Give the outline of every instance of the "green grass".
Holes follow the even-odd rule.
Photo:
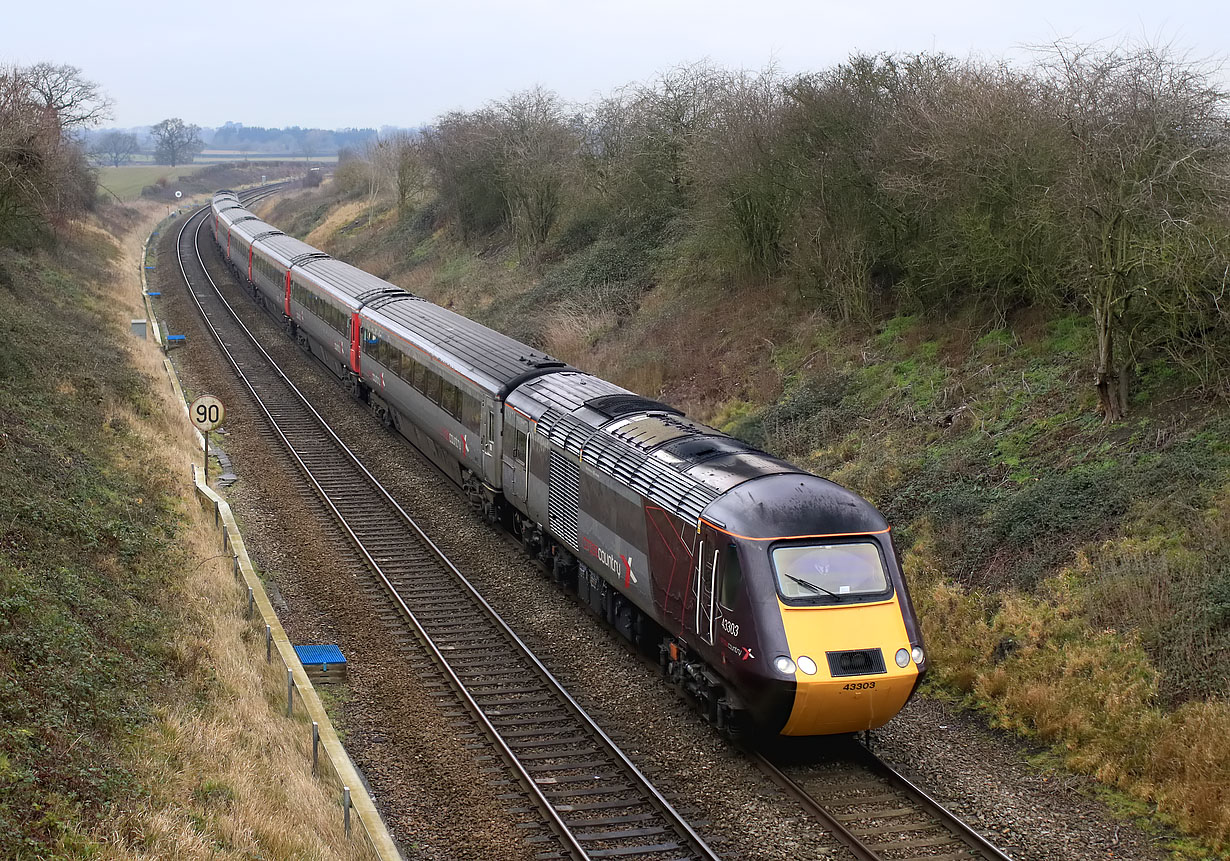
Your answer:
[[[124,741],[151,714],[161,690],[177,676],[166,615],[158,597],[184,560],[171,545],[179,517],[172,480],[138,457],[143,445],[124,416],[148,416],[152,403],[147,381],[127,360],[124,333],[108,322],[106,297],[99,291],[116,246],[96,234],[67,238],[54,256],[27,257],[0,250],[0,395],[0,602],[0,858],[71,857],[89,847],[82,833],[109,813],[114,800],[144,793],[123,760]]]
[[[146,165],[130,165],[119,167],[104,167],[99,169],[99,184],[124,202],[138,199],[143,188],[154,184],[161,178],[166,178],[171,186],[183,177],[190,176],[200,169],[200,164],[174,167]]]

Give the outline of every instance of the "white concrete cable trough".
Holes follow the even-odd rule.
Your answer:
[[[318,771],[316,759],[318,749],[323,748],[329,769],[337,781],[346,831],[351,834],[352,811],[376,857],[382,861],[402,861],[402,856],[387,829],[364,782],[340,740],[318,695],[285,632],[246,550],[239,528],[228,503],[205,483],[201,467],[194,462],[191,466],[196,496],[204,508],[212,508],[221,536],[223,550],[233,558],[233,572],[246,588],[244,598],[259,616],[259,623],[266,628],[267,658],[276,650],[288,672],[288,715],[292,712],[296,693],[311,723],[314,771]],[[143,246],[140,276],[142,294],[151,328],[158,340],[159,328],[148,293],[145,274],[145,250]],[[164,358],[163,363],[173,390],[184,411],[185,419],[189,419],[188,404],[174,367],[168,358]],[[195,427],[191,427],[199,451],[204,452],[205,438]]]

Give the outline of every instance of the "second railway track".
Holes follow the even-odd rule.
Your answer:
[[[234,314],[209,275],[199,245],[205,210],[187,219],[177,236],[178,264],[193,300],[230,364],[281,442],[468,708],[560,840],[559,853],[539,857],[679,859],[718,859],[706,842],[573,699],[329,427]]]

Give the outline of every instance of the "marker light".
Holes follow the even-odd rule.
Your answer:
[[[910,658],[910,654],[906,649],[902,648],[896,652],[895,659],[897,664],[900,668],[904,668],[908,665]]]
[[[804,674],[813,675],[817,672],[817,666],[813,659],[807,656],[800,656],[797,661],[797,666]]]
[[[774,666],[781,674],[790,675],[794,673],[796,668],[794,661],[790,658],[786,656],[779,656],[773,660]]]
[[[912,658],[916,664],[921,665],[924,660],[924,653],[921,646],[914,646],[912,650]]]

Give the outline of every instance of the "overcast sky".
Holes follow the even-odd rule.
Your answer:
[[[115,99],[114,126],[145,125],[173,115],[206,127],[233,120],[250,125],[340,127],[417,126],[453,108],[471,108],[539,83],[571,101],[586,101],[629,82],[644,81],[673,66],[704,59],[731,68],[760,69],[772,61],[785,73],[824,69],[856,52],[936,51],[1028,62],[1027,47],[1069,37],[1081,42],[1128,39],[1170,43],[1196,57],[1222,60],[1230,49],[1230,3],[1187,0],[1032,0],[964,2],[803,2],[799,0],[620,0],[616,2],[437,0],[322,0],[225,2],[164,0],[12,0],[0,20],[0,62],[26,64],[43,60],[77,65]]]

